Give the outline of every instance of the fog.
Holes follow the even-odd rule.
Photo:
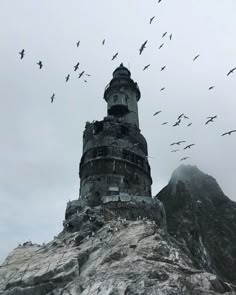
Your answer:
[[[67,201],[79,197],[79,163],[82,153],[82,135],[86,121],[102,120],[106,113],[106,103],[103,98],[104,88],[110,81],[114,70],[122,61],[130,70],[133,78],[139,85],[141,92],[139,107],[140,128],[148,143],[151,169],[153,181],[152,194],[156,195],[168,182],[174,169],[183,163],[179,160],[186,156],[190,158],[184,163],[195,165],[204,172],[213,176],[217,181],[226,195],[236,201],[234,184],[235,176],[235,165],[236,133],[222,137],[222,133],[236,128],[236,120],[235,111],[236,71],[227,77],[228,71],[236,66],[235,14],[236,2],[232,0],[163,0],[159,3],[155,0],[86,1],[74,0],[67,1],[57,0],[46,1],[12,0],[2,0],[1,4],[0,17],[1,52],[0,123],[1,168],[0,173],[0,206],[2,211],[0,217],[0,262],[18,244],[28,240],[39,243],[47,242],[62,230],[62,224]],[[178,153],[172,153],[170,144],[180,140],[186,140],[186,144],[196,144],[186,152],[181,144]],[[182,120],[180,126],[172,127],[182,112],[191,119]],[[84,70],[92,76],[78,79],[78,74]],[[206,125],[206,117],[217,115],[217,119]],[[148,39],[144,52],[139,56],[140,45]],[[80,61],[79,71],[74,72],[73,66]],[[19,53],[24,47],[25,55],[21,61]],[[37,63],[40,59],[43,63],[43,68],[39,70]],[[55,92],[55,100],[51,104],[50,97]],[[112,61],[112,57],[118,51],[118,58]],[[70,79],[66,84],[65,77],[70,73]],[[148,20],[155,15],[151,26]],[[151,64],[147,70],[143,71],[146,64]],[[152,115],[159,110],[163,111],[156,116]],[[174,34],[172,40],[168,39],[170,34]],[[193,62],[194,57],[199,54],[199,58]],[[166,66],[165,71],[160,71],[162,66]],[[169,33],[162,39],[163,32]],[[75,45],[80,39],[80,47]],[[216,86],[211,90],[207,90],[211,86]],[[165,86],[164,92],[159,90]],[[107,40],[102,46],[103,39]],[[163,47],[158,49],[163,42]],[[168,121],[166,125],[161,124]]]

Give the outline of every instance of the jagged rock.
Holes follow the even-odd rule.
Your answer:
[[[20,246],[11,253],[0,268],[0,295],[78,295],[109,295],[113,294],[122,295],[126,294],[147,295],[157,294],[162,295],[180,294],[184,295],[211,294],[236,294],[233,290],[233,286],[225,283],[215,275],[194,268],[192,261],[179,247],[177,242],[168,235],[161,227],[149,220],[128,221],[124,224],[119,220],[114,220],[104,224],[92,237],[82,239],[78,247],[76,241],[79,233],[65,230],[51,242],[43,246],[33,245]],[[111,233],[110,229],[119,228]]]
[[[234,271],[235,263],[229,259],[235,259],[235,253],[232,249],[235,245],[234,235],[235,223],[235,203],[231,202],[222,192],[214,179],[201,173],[196,167],[182,167],[175,171],[169,185],[157,196],[164,201],[167,213],[168,230],[171,235],[167,232],[164,208],[161,202],[156,198],[152,199],[143,197],[118,195],[113,197],[104,197],[100,206],[89,206],[89,201],[80,199],[68,203],[66,211],[63,231],[49,243],[41,246],[31,242],[27,242],[19,246],[11,253],[0,267],[0,295],[125,295],[171,295],[236,294],[236,287],[231,283],[235,273],[225,274],[218,259],[226,259],[230,271]],[[221,230],[226,230],[223,236],[220,232],[216,232],[215,225]],[[229,222],[231,223],[231,233]]]
[[[236,203],[232,201],[224,194],[214,178],[202,172],[195,166],[185,166],[183,165],[174,171],[169,183],[156,197],[163,202],[166,211],[168,232],[179,241],[179,246],[186,250],[194,263],[195,267],[216,273],[226,280],[236,284]]]

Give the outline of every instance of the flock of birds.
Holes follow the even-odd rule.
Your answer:
[[[183,119],[188,119],[190,118],[183,113],[179,115],[176,121],[172,126],[174,127],[179,126]],[[146,40],[146,41],[142,43],[139,49],[139,55],[141,55],[147,46],[148,40]],[[210,116],[205,119],[207,119],[205,123],[205,125],[206,125],[213,122],[217,117],[217,115],[213,115],[215,116]],[[90,77],[91,75],[87,73],[86,74],[84,70],[80,72],[78,77],[79,79],[85,76]],[[170,41],[171,41],[173,37],[172,33],[168,35],[167,36],[168,32],[164,32],[161,37],[164,38],[168,36]],[[222,134],[221,136],[230,135],[236,132],[236,130],[231,130]],[[185,143],[187,141],[179,141],[177,142],[171,143],[170,146],[174,146],[175,145],[180,146],[181,143]],[[187,150],[196,145],[194,143],[190,143],[192,144],[186,145],[183,149],[183,150]],[[232,74],[236,71],[236,67],[234,67],[227,72],[227,76],[231,75]],[[23,59],[25,55],[25,49],[23,49],[18,53],[20,54],[20,58]],[[40,59],[37,63],[37,64],[39,66],[39,70],[43,68],[43,64],[41,60]],[[74,67],[74,72],[76,72],[79,68],[80,63],[78,62],[77,62]],[[111,61],[115,60],[118,56],[119,52],[117,52],[112,56]],[[152,16],[149,20],[149,24],[151,25],[155,18],[155,16]],[[194,63],[200,56],[200,54],[196,54],[198,55],[194,56],[193,61]],[[150,66],[152,64],[148,64],[144,66],[143,71],[147,70]],[[53,93],[51,97],[51,103],[53,103],[55,98],[55,93]],[[70,74],[68,74],[65,78],[65,82],[68,82],[70,78]],[[153,114],[153,116],[156,116],[162,112],[161,109]],[[216,87],[213,85],[208,88],[209,91],[214,89]],[[159,71],[164,71],[166,68],[166,66],[162,66]],[[101,43],[103,45],[105,45],[107,39],[103,39]],[[181,161],[189,159],[189,157],[184,157],[179,160]],[[77,41],[76,45],[78,49],[80,45],[80,41]],[[181,151],[178,149],[173,149],[175,150],[171,150],[171,152],[176,152]],[[163,48],[164,44],[163,42],[158,48],[160,49]],[[192,125],[192,121],[187,124],[187,127],[190,127]],[[162,87],[159,91],[164,91],[166,87]],[[170,122],[164,122],[160,125],[166,125]],[[158,4],[159,3],[163,0],[158,0]],[[85,78],[84,82],[86,83],[87,81]]]
[[[189,119],[189,117],[184,115],[184,113],[182,113],[182,114],[178,116],[177,121],[171,126],[175,127],[180,125],[182,119]],[[213,115],[215,116],[210,116],[206,118],[207,120],[205,123],[205,125],[210,124],[208,123],[214,122],[214,121],[217,117],[217,115]],[[235,130],[231,130],[226,132],[222,134],[221,135],[221,136],[230,135],[235,132],[236,132],[236,128]],[[185,143],[187,141],[179,141],[177,142],[171,143],[170,146],[172,146],[176,145],[180,146],[181,143]],[[189,149],[193,146],[195,146],[195,144],[191,143],[183,148],[183,150]],[[161,113],[163,111],[158,111],[154,113],[153,116],[155,116]],[[181,161],[186,160],[190,158],[191,157],[184,157],[179,160]],[[181,150],[177,149],[173,149],[175,150],[171,150],[171,152],[178,152]],[[192,125],[192,122],[191,122],[187,124],[187,128],[188,127]],[[160,125],[164,125],[168,124],[168,122],[164,122]]]
[[[182,114],[178,116],[177,120],[173,125],[173,127],[179,126],[181,122],[182,119],[189,119],[189,117],[185,116],[182,112]],[[217,115],[213,115],[215,116],[210,116],[206,118],[207,120],[205,123],[205,125],[215,121],[213,120],[217,118]],[[140,56],[144,50],[145,49],[148,42],[148,40],[145,41],[145,42],[141,44],[139,51]],[[231,130],[222,134],[221,136],[230,135],[235,132],[236,132],[236,130]],[[227,72],[227,76],[233,74],[236,69],[236,67],[234,67]],[[179,142],[171,143],[170,146],[177,145],[179,146],[182,142],[183,143],[187,141],[177,141]],[[184,147],[183,150],[189,149],[193,146],[195,146],[196,145],[192,143]],[[200,56],[200,54],[196,54],[198,55],[194,56],[193,61],[194,63]],[[150,64],[146,64],[148,65],[144,66],[143,71],[147,70],[150,66]],[[150,25],[152,23],[155,17],[156,16],[154,16],[150,18],[149,23]],[[155,116],[161,113],[161,109],[153,114],[153,116]],[[189,159],[191,157],[184,157],[179,160],[182,161]],[[211,85],[208,89],[209,91],[214,89],[216,87]],[[160,70],[160,71],[164,71],[166,68],[166,66],[162,66]],[[163,39],[168,33],[169,32],[164,32],[162,36]],[[173,149],[175,150],[171,150],[171,152],[176,152],[181,151],[178,149]],[[170,34],[168,39],[172,40],[173,34]],[[187,127],[191,126],[193,122],[187,123]],[[164,43],[162,43],[159,47],[160,50],[164,45]],[[167,122],[163,122],[162,125],[166,125],[169,123]],[[165,90],[165,87],[163,87],[159,90],[161,91]],[[157,2],[161,2],[161,0]]]
[[[91,75],[87,73],[86,74],[84,70],[81,72],[80,72],[78,77],[79,79],[83,77],[84,76],[91,77]],[[20,56],[20,59],[23,59],[25,55],[25,49],[23,49],[19,52]],[[39,69],[41,69],[43,68],[43,64],[41,60],[40,60],[36,63],[39,67]],[[74,67],[74,72],[76,72],[79,68],[80,62],[77,62]],[[65,78],[65,82],[68,82],[70,78],[71,75],[69,73]],[[55,98],[55,93],[53,93],[51,97],[51,103],[53,103]],[[77,48],[78,46],[79,48],[80,42],[79,40],[76,44]],[[103,45],[105,44],[105,40],[104,39],[102,43]],[[84,82],[87,83],[87,81],[85,78]]]

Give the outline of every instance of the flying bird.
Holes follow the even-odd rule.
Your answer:
[[[172,39],[172,34],[170,34],[170,36],[169,37],[171,41]]]
[[[85,83],[87,83],[87,80],[84,80]]]
[[[189,119],[189,117],[185,115],[184,116],[183,115],[184,119]]]
[[[185,157],[180,160],[181,161],[189,159],[189,157]]]
[[[191,126],[192,124],[192,122],[188,124],[187,127]]]
[[[64,82],[68,82],[69,78],[70,78],[70,74],[69,74],[65,77],[66,81]]]
[[[217,118],[217,115],[210,117],[206,117],[210,120],[206,120],[208,121],[205,123],[205,125],[209,123],[209,122],[213,122],[214,119]]]
[[[53,103],[55,97],[55,93],[53,93],[53,95],[51,97],[51,103]]]
[[[86,76],[91,77],[91,75],[90,74],[86,74]]]
[[[195,56],[193,60],[194,62],[200,55],[200,54],[196,56]]]
[[[236,130],[232,130],[228,132],[222,134],[221,136],[230,135],[232,134],[230,133],[236,132]]]
[[[79,40],[76,44],[78,48],[80,44],[80,41]]]
[[[210,86],[208,90],[210,90],[214,89],[215,86],[211,86],[211,88]]]
[[[161,71],[163,71],[166,67],[167,66],[163,66],[162,68],[161,66]]]
[[[159,48],[160,50],[164,45],[164,43],[160,45]]]
[[[168,124],[168,122],[163,122],[162,125],[164,125]]]
[[[112,57],[112,59],[113,61],[116,57],[117,59],[118,53],[118,52]]]
[[[170,152],[176,152],[180,150],[178,150],[173,150]]]
[[[154,113],[153,116],[154,116],[158,114],[162,112],[160,111],[158,111]]]
[[[151,24],[155,17],[154,15],[151,19],[150,17],[150,22],[149,23]]]
[[[163,0],[158,0],[158,4],[159,3]]]
[[[179,144],[183,143],[187,141],[180,141],[172,143],[171,142],[170,146],[177,145],[181,145]]]
[[[84,74],[85,71],[82,71],[79,75],[78,79],[79,78],[81,78]]]
[[[227,73],[227,77],[228,76],[236,70],[236,67],[232,69]]]
[[[141,46],[139,50],[139,54],[141,55],[144,49],[145,47],[146,49],[146,45],[148,41],[147,39]]]
[[[43,66],[42,61],[39,61],[37,64],[39,65],[39,69],[41,69]]]
[[[102,44],[103,46],[105,43],[105,39],[103,39]]]
[[[184,150],[188,148],[190,149],[191,147],[195,145],[196,144],[189,144],[191,145],[187,145],[185,148],[184,146]]]
[[[143,71],[149,68],[150,64],[146,65],[143,69]]]
[[[163,39],[166,35],[168,33],[166,32],[165,32],[162,36]]]
[[[21,52],[18,53],[21,55],[21,58],[22,60],[25,54],[25,50],[23,48]]]
[[[74,67],[74,71],[77,71],[79,67],[79,63],[80,65],[79,61]]]
[[[159,90],[161,91],[165,90],[165,87],[164,87]]]

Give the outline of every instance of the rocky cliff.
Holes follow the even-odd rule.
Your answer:
[[[176,240],[188,250],[189,255],[197,268],[203,268],[216,273],[226,280],[236,283],[236,203],[232,201],[224,194],[214,178],[202,172],[195,166],[184,166],[184,165],[175,170],[168,185],[157,195],[157,198],[163,202],[166,213],[169,234],[176,238]]]
[[[195,178],[195,172],[201,174],[197,168],[183,167],[175,171],[169,185],[157,196],[166,204],[168,233],[166,229],[165,216],[153,218],[145,216],[146,210],[143,210],[143,215],[129,220],[124,217],[115,217],[106,221],[103,206],[91,207],[86,202],[74,201],[69,203],[66,212],[66,218],[63,231],[49,243],[44,245],[38,245],[27,242],[19,246],[9,255],[0,269],[0,295],[144,295],[186,295],[213,294],[236,294],[236,288],[229,282],[234,280],[221,273],[217,263],[218,259],[214,254],[226,252],[228,257],[235,257],[229,245],[219,243],[212,251],[211,246],[212,242],[207,239],[207,233],[211,234],[210,239],[217,239],[211,226],[215,224],[215,211],[208,212],[204,220],[208,222],[203,229],[201,224],[202,220],[198,221],[207,209],[201,210],[197,208],[208,202],[218,208],[217,204],[221,204],[221,211],[228,200],[224,195],[224,200],[216,198],[216,205],[211,192],[216,193],[222,193],[219,187],[209,188],[207,195],[198,195],[198,185],[207,190],[210,183],[216,184],[211,177],[203,183]],[[158,199],[156,198],[153,204],[147,203],[145,208],[152,206],[157,209],[156,214],[160,214],[158,207]],[[235,219],[235,213],[228,208],[228,218]],[[140,203],[132,205],[133,210],[137,207],[140,213]],[[228,270],[234,269],[232,261]],[[117,202],[117,207],[125,203]],[[194,190],[189,192],[188,181],[190,187]],[[227,240],[233,242],[228,235]],[[106,211],[111,209],[105,206]],[[226,247],[220,250],[221,245]],[[205,175],[204,180],[209,178]]]

